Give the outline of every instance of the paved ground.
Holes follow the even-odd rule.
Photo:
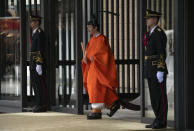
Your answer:
[[[144,128],[146,124],[140,123],[139,115],[138,112],[128,111],[121,111],[115,114],[115,116],[111,118],[107,117],[104,113],[102,120],[86,120],[86,116],[84,115],[77,115],[61,113],[52,112],[42,113],[20,113],[4,114],[0,114],[0,131],[141,131],[148,130]],[[168,130],[173,131],[172,127],[167,129]]]

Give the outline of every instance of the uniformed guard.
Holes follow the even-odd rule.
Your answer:
[[[146,125],[146,128],[151,128],[155,129],[166,128],[167,124],[167,119],[168,105],[166,89],[166,77],[168,73],[165,61],[166,59],[166,48],[167,38],[165,33],[158,25],[159,20],[161,16],[161,13],[154,11],[150,10],[146,10],[146,15],[145,17],[147,26],[149,27],[149,30],[144,36],[145,54],[145,78],[147,78],[148,82],[149,89],[152,108],[156,118],[155,119],[152,124],[148,125]]]
[[[31,43],[30,60],[30,72],[31,84],[35,94],[36,101],[36,105],[33,109],[33,112],[44,112],[47,110],[46,107],[46,90],[44,82],[45,73],[45,69],[44,56],[43,54],[45,45],[44,33],[42,29],[40,27],[41,21],[41,17],[32,15],[31,17],[30,15],[30,25],[32,29],[32,39]]]

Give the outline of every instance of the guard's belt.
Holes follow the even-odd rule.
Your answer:
[[[157,56],[159,55],[152,55],[150,56],[145,56],[145,60],[154,60],[160,57]]]

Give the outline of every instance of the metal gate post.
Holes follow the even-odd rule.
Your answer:
[[[83,34],[82,29],[82,0],[75,0],[75,34],[76,50],[76,77],[75,75],[76,79],[76,89],[77,87],[75,94],[76,92],[76,107],[77,111],[76,109],[77,114],[83,114],[83,101],[82,103],[83,96],[83,92],[82,79],[81,62],[81,46],[80,44],[82,40],[82,35],[83,37],[82,32]]]

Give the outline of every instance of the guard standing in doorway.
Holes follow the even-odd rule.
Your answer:
[[[166,78],[168,73],[165,61],[166,59],[166,50],[167,38],[165,33],[158,25],[159,20],[161,16],[161,13],[150,10],[146,10],[146,14],[145,19],[146,17],[146,23],[149,28],[149,30],[144,36],[143,43],[144,41],[145,49],[145,78],[147,78],[148,82],[149,89],[152,108],[156,118],[155,119],[152,124],[148,125],[146,125],[146,128],[158,129],[162,128],[166,128],[167,124],[167,119],[168,105],[166,89]]]
[[[42,29],[40,27],[41,21],[41,17],[32,15],[31,17],[30,15],[30,25],[32,29],[32,39],[31,43],[30,60],[30,76],[31,84],[35,94],[36,104],[37,105],[33,108],[33,112],[44,112],[47,110],[46,105],[46,96],[45,79],[44,81],[45,74],[45,70],[44,55],[45,42],[44,33]]]

